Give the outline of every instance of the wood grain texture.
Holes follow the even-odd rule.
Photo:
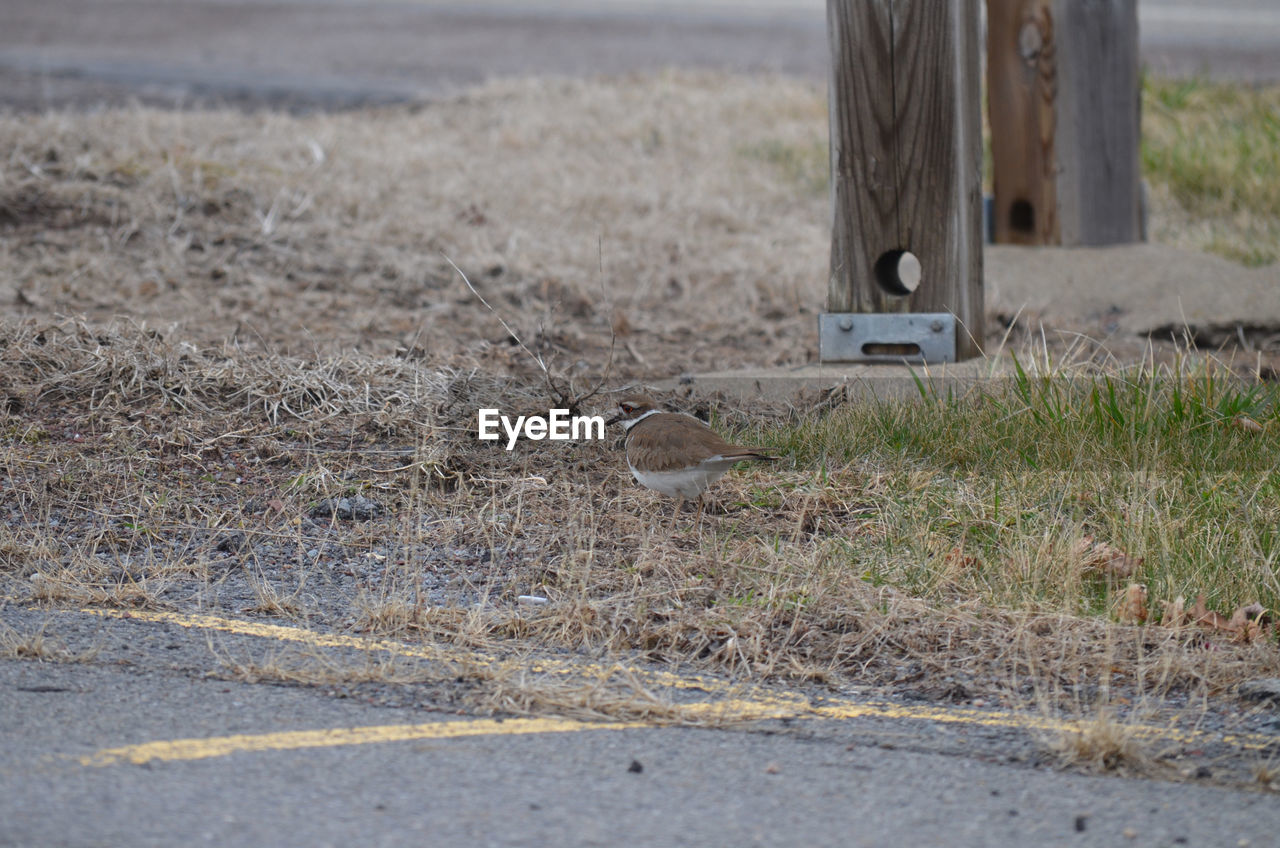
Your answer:
[[[1140,86],[1138,59],[1136,0],[988,0],[988,94],[992,139],[995,241],[1039,245],[1101,245],[1142,240],[1142,214],[1139,151]]]
[[[988,20],[987,52],[988,108],[990,116],[994,198],[994,240],[998,243],[1045,245],[1060,243],[1056,171],[1057,71],[1053,0],[987,0]]]
[[[1070,38],[1059,38],[1059,108],[1057,142],[1062,243],[1068,245],[1100,245],[1139,241],[1142,237],[1140,153],[1140,86],[1137,29],[1137,0],[1057,0],[1060,33],[1070,33]]]
[[[978,354],[983,330],[978,0],[828,0],[828,27],[832,60],[830,94],[833,227],[828,302],[828,312],[953,312],[964,326],[958,336],[958,357],[965,358]],[[920,286],[910,295],[892,294],[875,281],[875,264],[882,254],[907,249],[919,259],[922,269]]]

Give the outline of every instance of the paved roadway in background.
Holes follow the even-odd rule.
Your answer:
[[[135,96],[156,104],[217,102],[319,108],[439,96],[496,76],[543,74],[612,74],[671,66],[749,70],[769,69],[822,80],[827,64],[823,3],[813,0],[749,0],[740,6],[727,0],[532,0],[526,2],[403,0],[7,0],[0,4],[0,104],[26,109],[126,101]],[[1142,0],[1140,7],[1143,61],[1159,72],[1280,81],[1280,3],[1275,0],[1229,0],[1225,4],[1190,3],[1185,0]]]

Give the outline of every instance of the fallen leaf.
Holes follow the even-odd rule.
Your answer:
[[[976,557],[965,554],[962,548],[954,547],[943,557],[943,565],[944,573],[950,577],[954,577],[962,573],[976,569],[980,566],[980,562]]]
[[[1148,591],[1146,586],[1141,584],[1130,584],[1126,590],[1116,616],[1122,623],[1133,624],[1143,624],[1149,615],[1146,603]]]
[[[1230,618],[1207,608],[1204,594],[1200,593],[1197,597],[1191,613],[1192,622],[1200,626],[1230,634],[1233,641],[1250,642],[1260,637],[1263,631],[1262,623],[1267,611],[1260,603],[1254,602],[1243,606],[1234,611]]]
[[[1249,416],[1241,414],[1234,417],[1231,421],[1236,428],[1253,433],[1260,433],[1264,432],[1264,426]]]
[[[1178,596],[1173,602],[1161,601],[1162,610],[1161,625],[1167,627],[1182,627],[1186,622],[1187,615],[1185,608],[1186,600],[1184,596]]]
[[[1266,613],[1266,609],[1257,601],[1234,610],[1228,624],[1235,629],[1236,633],[1234,639],[1238,641],[1251,642],[1258,638],[1262,635],[1262,620]]]
[[[1242,628],[1250,619],[1258,619],[1265,614],[1266,610],[1261,604],[1257,602],[1252,603],[1241,607],[1234,612],[1229,621],[1229,626],[1237,629]]]
[[[1191,612],[1191,620],[1195,624],[1213,629],[1229,630],[1229,620],[1215,611],[1207,610],[1205,595],[1201,592],[1197,597]]]
[[[1098,541],[1091,536],[1085,534],[1075,543],[1074,552],[1082,561],[1084,570],[1093,572],[1112,579],[1127,579],[1136,574],[1143,562],[1143,558],[1130,556],[1120,549],[1107,543]]]

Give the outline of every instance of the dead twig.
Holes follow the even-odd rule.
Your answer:
[[[605,369],[602,375],[590,389],[580,394],[576,391],[571,377],[566,378],[566,386],[558,385],[554,375],[543,357],[530,349],[502,316],[473,285],[467,276],[450,257],[442,253],[443,257],[458,274],[471,292],[498,320],[502,326],[519,347],[526,352],[543,373],[552,401],[557,407],[566,408],[572,414],[578,414],[583,404],[599,393],[611,375],[616,346],[616,332],[610,322],[610,345]],[[600,283],[606,306],[609,306],[607,291],[604,285],[602,251],[600,255]],[[606,316],[612,311],[606,307]]]

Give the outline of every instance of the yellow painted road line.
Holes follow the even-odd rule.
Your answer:
[[[415,645],[386,639],[370,638],[338,634],[324,634],[298,627],[272,624],[205,614],[190,614],[161,611],[127,610],[104,608],[82,608],[79,613],[108,618],[170,624],[190,629],[219,631],[282,641],[294,642],[320,648],[343,648],[366,651],[381,651],[400,656],[439,662],[464,661],[479,665],[497,665],[504,661],[484,652],[452,646]],[[711,694],[730,694],[742,687],[722,680],[696,675],[683,675],[662,671],[627,669],[655,685],[678,689],[701,689]],[[568,675],[608,671],[604,666],[570,660],[536,659],[527,669],[536,673]]]
[[[455,720],[424,723],[234,735],[216,737],[167,740],[103,749],[78,759],[85,768],[130,764],[139,765],[154,761],[191,761],[244,753],[291,750],[423,740],[444,740],[475,736],[500,736],[603,731],[651,728],[656,725],[641,721],[596,723],[553,718]],[[1014,719],[996,714],[874,703],[848,703],[837,706],[818,708],[812,713],[823,718],[847,719],[867,717],[920,720],[1025,729],[1028,725],[1055,731],[1072,730],[1069,722],[1033,717],[1019,717]],[[688,704],[690,715],[705,713],[741,720],[796,717],[794,713],[781,712],[757,701],[736,701]],[[1146,726],[1134,726],[1135,733],[1189,743],[1215,741],[1232,743],[1251,750],[1266,747],[1253,740]],[[1258,737],[1272,745],[1276,741]]]
[[[457,658],[460,654],[431,646],[413,645],[387,640],[332,634],[324,634],[297,627],[277,625],[205,614],[188,614],[162,611],[124,610],[104,608],[83,608],[79,612],[100,617],[156,623],[164,623],[197,630],[212,630],[276,640],[294,642],[322,648],[344,648],[390,652],[402,656],[430,660],[447,661],[452,657]],[[475,652],[468,652],[467,658],[493,659]]]
[[[1083,732],[1091,723],[1091,719],[1068,719],[955,707],[935,707],[924,705],[905,705],[873,701],[830,701],[821,705],[811,705],[807,700],[791,709],[779,708],[781,699],[768,702],[749,699],[730,699],[684,705],[680,710],[691,718],[704,715],[730,721],[755,721],[773,719],[802,719],[815,718],[839,720],[871,718],[914,721],[1065,734]],[[1113,719],[1124,729],[1143,739],[1158,740],[1189,747],[1224,744],[1243,749],[1257,751],[1280,748],[1280,737],[1253,733],[1229,734],[1127,722]],[[783,693],[801,698],[800,693]]]
[[[1090,722],[968,708],[827,699],[815,704],[804,693],[786,690],[755,691],[743,698],[743,687],[723,680],[696,675],[682,676],[671,672],[604,666],[583,661],[535,660],[528,670],[538,673],[608,677],[616,670],[631,674],[653,686],[706,692],[717,700],[680,705],[680,711],[692,720],[747,721],[787,718],[823,718],[834,719],[880,718],[1064,733],[1080,732]],[[507,662],[477,650],[409,644],[391,640],[319,633],[301,628],[202,614],[86,608],[79,612],[102,617],[172,624],[186,628],[217,631],[306,644],[311,646],[388,652],[396,655],[442,662],[462,660],[478,664],[500,665]],[[1144,739],[1162,739],[1175,744],[1193,746],[1224,744],[1248,750],[1265,750],[1280,747],[1280,738],[1256,733],[1221,734],[1163,726],[1122,722],[1125,728]],[[583,730],[613,725],[585,724]]]
[[[594,724],[563,719],[532,718],[502,720],[492,719],[460,720],[410,724],[236,735],[206,738],[192,738],[161,741],[104,749],[80,758],[80,764],[87,767],[99,767],[125,763],[142,764],[154,761],[190,761],[230,755],[234,753],[291,750],[434,739],[450,739],[472,736],[520,735],[625,729],[646,726],[639,723],[604,723]]]
[[[1061,719],[1052,717],[990,711],[967,708],[894,705],[896,704],[847,702],[812,708],[810,712],[814,717],[841,719],[876,717],[986,727],[1044,731],[1052,733],[1078,733],[1088,729],[1092,719]],[[1160,740],[1191,747],[1220,744],[1256,751],[1280,748],[1280,737],[1254,733],[1230,734],[1128,722],[1120,719],[1111,719],[1119,726],[1143,739]]]

